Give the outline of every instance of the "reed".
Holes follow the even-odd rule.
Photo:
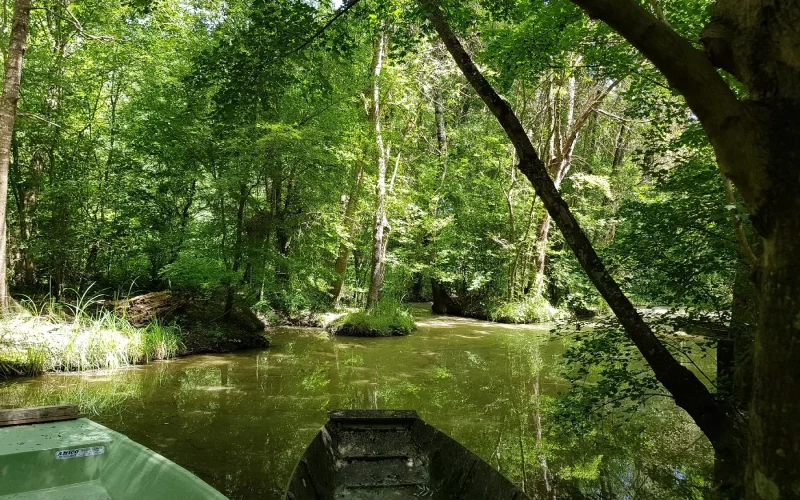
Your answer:
[[[74,371],[119,367],[175,357],[184,351],[183,334],[176,324],[164,324],[156,320],[142,327],[136,327],[125,318],[100,307],[100,294],[91,294],[91,288],[81,293],[74,291],[76,299],[74,303],[57,302],[49,296],[38,302],[26,297],[14,311],[0,318],[0,377],[34,375],[48,371]]]

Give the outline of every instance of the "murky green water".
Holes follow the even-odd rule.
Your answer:
[[[281,328],[271,332],[272,347],[266,350],[192,357],[121,370],[46,376],[0,384],[0,405],[19,406],[77,401],[93,419],[126,435],[191,470],[231,498],[280,498],[297,460],[326,418],[327,408],[409,408],[471,449],[538,498],[587,496],[599,498],[682,498],[699,495],[711,461],[707,441],[671,402],[647,405],[635,418],[605,421],[583,435],[573,435],[552,419],[558,393],[569,388],[558,376],[562,344],[542,327],[500,325],[465,319],[433,316],[418,309],[418,331],[408,337],[383,339],[332,339],[318,329]]]

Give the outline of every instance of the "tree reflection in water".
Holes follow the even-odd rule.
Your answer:
[[[457,318],[434,317],[420,313],[419,330],[408,337],[379,339],[332,339],[317,329],[281,328],[272,331],[272,347],[267,350],[193,357],[115,371],[52,375],[0,384],[0,400],[4,406],[25,406],[76,401],[93,419],[123,433],[184,466],[232,498],[280,498],[295,465],[332,408],[414,408],[427,420],[471,449],[536,498],[700,498],[711,471],[713,457],[709,445],[687,417],[669,401],[652,401],[628,415],[605,414],[579,433],[556,419],[561,394],[570,388],[559,376],[563,344],[543,327],[501,325]]]

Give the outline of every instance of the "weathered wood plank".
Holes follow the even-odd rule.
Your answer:
[[[0,427],[5,426],[18,425],[67,420],[75,419],[79,417],[79,411],[77,405],[54,405],[50,406],[32,407],[0,410]]]

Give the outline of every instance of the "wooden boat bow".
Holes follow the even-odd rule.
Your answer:
[[[290,500],[325,499],[427,499],[522,500],[528,497],[487,463],[445,434],[422,420],[414,410],[334,410],[329,412],[329,420],[315,437],[298,464],[288,486],[286,498]]]

